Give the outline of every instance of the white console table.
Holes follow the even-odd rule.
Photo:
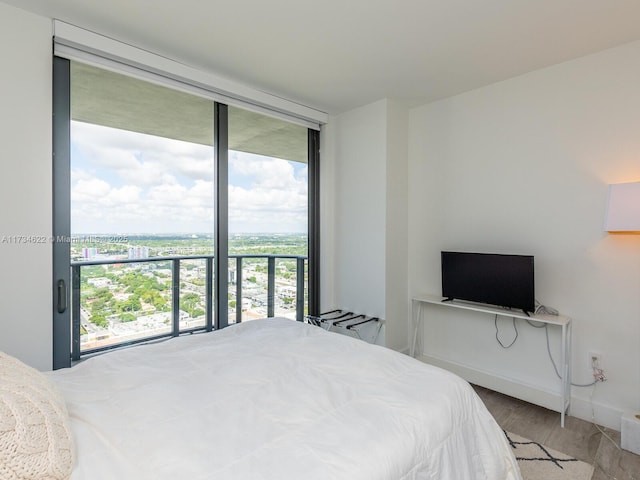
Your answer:
[[[564,427],[565,416],[569,410],[571,394],[571,319],[565,316],[557,315],[526,315],[523,311],[510,310],[459,301],[444,301],[443,297],[432,295],[424,295],[412,299],[412,309],[413,335],[409,353],[413,357],[420,357],[425,361],[452,371],[471,382],[544,407],[560,412],[561,416],[561,426]],[[561,331],[560,372],[560,390],[549,392],[544,389],[522,383],[515,379],[508,379],[485,372],[472,367],[463,365],[426,354],[421,347],[427,307],[434,308],[452,308],[488,314],[492,317],[496,315],[531,321],[559,327]]]

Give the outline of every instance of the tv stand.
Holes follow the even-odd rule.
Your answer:
[[[412,299],[412,339],[410,347],[410,355],[428,363],[436,365],[456,373],[468,381],[505,394],[557,411],[561,414],[561,426],[564,427],[565,416],[570,408],[571,380],[571,318],[560,315],[548,315],[530,314],[524,311],[508,310],[501,308],[449,299],[433,295],[424,295]],[[479,369],[475,367],[461,364],[425,353],[421,347],[423,335],[424,324],[427,319],[426,311],[428,306],[452,308],[491,315],[490,319],[496,315],[543,323],[561,329],[560,374],[560,380],[559,391],[549,391],[545,388],[528,385],[513,379],[506,378]]]

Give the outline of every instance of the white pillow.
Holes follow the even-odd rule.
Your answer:
[[[50,380],[37,370],[0,351],[0,480],[58,480],[70,478],[73,465],[73,444],[67,410],[63,399]]]

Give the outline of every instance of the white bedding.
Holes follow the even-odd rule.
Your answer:
[[[212,333],[193,335],[97,356],[72,368],[49,373],[66,399],[76,444],[76,460],[72,480],[214,479],[219,480],[330,480],[399,480],[403,479],[456,480],[521,480],[517,464],[505,436],[468,383],[450,373],[385,348],[294,321],[276,318],[243,323]]]

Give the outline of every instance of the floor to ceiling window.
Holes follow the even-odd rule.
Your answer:
[[[206,274],[206,258],[182,259],[178,273],[180,285],[179,301],[173,298],[173,262],[156,260],[161,257],[211,255],[214,251],[214,224],[213,101],[77,62],[71,62],[71,144],[70,167],[71,262],[83,262],[86,266],[80,266],[80,350],[84,351],[171,332],[173,327],[173,304],[179,304],[179,331],[205,326],[207,309]]]
[[[54,368],[60,368],[83,355],[127,344],[189,332],[223,327],[231,323],[276,315],[301,320],[307,310],[310,286],[310,254],[313,201],[309,202],[317,158],[308,129],[270,116],[220,104],[206,98],[113,71],[56,57],[54,61],[54,291]]]
[[[300,311],[308,308],[305,296],[306,289],[299,290],[299,285],[304,285],[306,274],[306,260],[308,253],[308,195],[309,187],[307,129],[275,118],[230,106],[228,112],[229,138],[228,179],[228,203],[229,252],[236,259],[229,264],[233,286],[230,290],[229,317],[231,323],[275,315],[295,318]]]

